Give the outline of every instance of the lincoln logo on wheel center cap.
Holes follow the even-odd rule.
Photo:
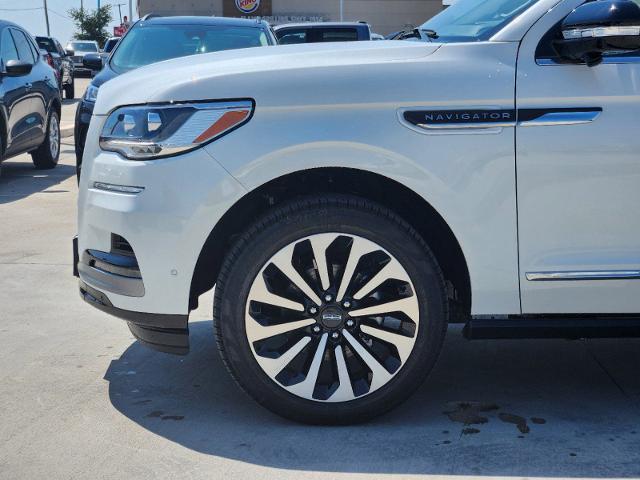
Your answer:
[[[343,319],[343,315],[341,311],[335,308],[328,308],[322,313],[321,317],[321,321],[324,326],[328,328],[335,328],[341,325]]]

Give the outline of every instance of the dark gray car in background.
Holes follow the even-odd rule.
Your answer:
[[[27,152],[31,154],[35,167],[41,169],[49,169],[57,166],[60,150],[60,129],[61,99],[55,72],[45,60],[41,51],[30,34],[19,26],[10,22],[0,20],[0,162],[8,158]]]

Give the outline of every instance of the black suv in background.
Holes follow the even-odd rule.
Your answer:
[[[74,80],[74,66],[71,58],[75,52],[72,51],[66,52],[58,41],[52,37],[36,36],[35,39],[39,47],[47,52],[51,60],[49,64],[56,72],[58,83],[61,89],[64,90],[65,97],[68,99],[73,99],[75,95]]]
[[[277,42],[267,22],[257,20],[216,17],[163,17],[147,15],[135,23],[118,42],[111,54],[104,62],[104,67],[93,79],[77,107],[74,130],[77,174],[79,180],[82,163],[82,158],[86,136],[94,106],[101,85],[110,79],[134,69],[153,63],[179,57],[225,50],[273,45]]]
[[[30,34],[20,27],[10,22],[0,20],[0,161],[25,152],[30,152],[36,168],[45,169],[53,168],[57,165],[60,151],[60,127],[61,99],[55,72],[44,59],[40,50]]]

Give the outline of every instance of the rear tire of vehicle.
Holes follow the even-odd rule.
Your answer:
[[[65,99],[74,99],[75,97],[75,79],[72,78],[71,83],[64,86]]]
[[[54,111],[49,114],[45,139],[41,145],[35,150],[31,152],[32,158],[35,168],[40,169],[50,169],[55,168],[58,162],[60,153],[60,127],[58,114]]]
[[[446,291],[442,273],[428,246],[416,231],[397,215],[383,206],[356,197],[335,195],[331,197],[308,197],[284,204],[266,215],[245,231],[226,256],[216,283],[213,316],[219,350],[227,368],[240,387],[260,404],[275,413],[298,422],[313,424],[351,424],[366,421],[399,405],[422,383],[435,364],[442,346],[448,321]],[[296,288],[299,295],[295,301],[305,305],[302,313],[278,305],[279,313],[267,313],[277,302],[253,301],[256,283],[272,277],[274,262],[290,267],[279,281],[279,297],[291,300]],[[275,335],[263,327],[281,326],[290,312],[289,321],[298,323],[301,315],[316,322]],[[318,295],[321,305],[314,309],[318,299],[313,301],[297,287],[291,270],[302,271],[308,287]],[[338,287],[352,255],[355,268],[347,285]],[[393,303],[402,312],[384,310],[398,299],[413,306],[405,310]],[[317,259],[323,257],[329,275],[323,278]],[[381,310],[374,319],[373,313],[357,314],[372,306]],[[264,281],[268,294],[277,290]],[[386,265],[393,274],[380,276]],[[271,343],[264,348],[259,344],[265,337]],[[276,359],[277,366],[269,371],[271,359]],[[368,282],[377,275],[382,284]],[[263,320],[254,317],[256,305]],[[279,257],[283,252],[293,252],[290,257]],[[336,263],[336,251],[340,251],[340,261]],[[285,370],[292,373],[283,381]],[[267,336],[254,335],[255,329]],[[328,323],[340,321],[339,327]],[[306,256],[297,254],[306,249]]]

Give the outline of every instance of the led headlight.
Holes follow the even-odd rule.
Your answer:
[[[100,138],[100,146],[103,150],[117,152],[130,159],[143,160],[164,157],[188,151],[199,147],[217,138],[247,122],[253,110],[253,102],[249,100],[240,101],[195,103],[178,103],[123,107],[114,110],[105,122]]]
[[[97,87],[93,85],[89,85],[86,91],[84,96],[84,100],[90,102],[94,103],[96,101],[98,93],[98,87]]]

